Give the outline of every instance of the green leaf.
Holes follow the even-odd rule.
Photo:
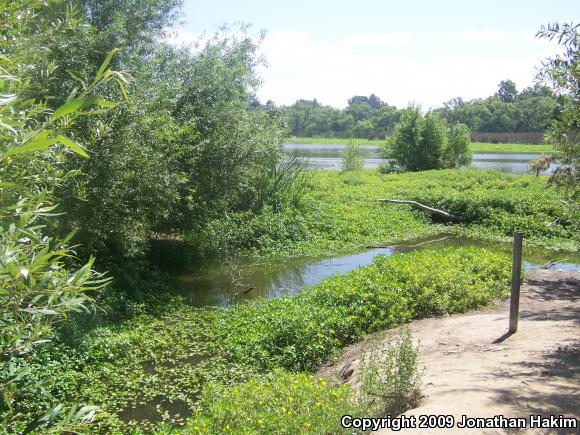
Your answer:
[[[82,146],[75,142],[71,139],[67,137],[62,135],[58,135],[57,137],[58,141],[74,152],[84,157],[89,157],[89,156],[86,152]]]
[[[36,151],[39,151],[47,149],[50,146],[58,142],[58,139],[55,137],[49,137],[48,132],[43,132],[38,134],[36,138],[20,146],[11,149],[6,152],[7,155],[13,155]]]
[[[112,58],[119,50],[118,48],[117,48],[110,51],[105,59],[101,65],[97,73],[95,78],[95,82],[99,81],[107,68]]]
[[[72,100],[68,102],[56,109],[52,115],[51,119],[56,120],[64,116],[92,105],[97,101],[97,97],[93,96],[77,99]]]
[[[72,100],[66,103],[55,110],[51,118],[53,121],[80,110],[84,109],[93,105],[98,105],[102,107],[109,108],[114,108],[118,104],[93,96],[86,97]]]
[[[67,73],[75,80],[80,82],[84,87],[85,83],[85,80],[77,73],[73,71],[69,70],[67,70]]]

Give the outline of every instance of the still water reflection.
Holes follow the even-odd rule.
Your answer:
[[[369,264],[377,254],[389,256],[399,252],[403,252],[426,246],[457,246],[464,245],[481,246],[510,253],[512,244],[506,243],[488,242],[450,235],[440,235],[432,238],[415,240],[383,248],[370,248],[360,252],[332,257],[291,259],[260,263],[244,258],[239,258],[227,264],[209,266],[203,272],[178,274],[174,286],[179,293],[185,296],[189,304],[196,306],[218,305],[225,306],[258,297],[277,297],[296,293],[305,287],[315,284],[336,273],[342,274],[360,266]],[[524,264],[526,268],[538,268],[552,260],[565,260],[555,268],[566,270],[580,270],[580,254],[567,252],[563,253],[554,252],[546,253],[541,249],[524,248]]]

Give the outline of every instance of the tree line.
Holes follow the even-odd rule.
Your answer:
[[[512,80],[505,80],[499,83],[497,93],[486,98],[466,101],[459,97],[445,102],[442,107],[431,110],[452,125],[459,123],[466,124],[473,133],[490,133],[492,140],[494,134],[517,133],[527,133],[526,141],[536,142],[541,139],[542,135],[550,126],[553,120],[558,118],[567,97],[556,96],[551,88],[540,84],[528,87],[519,92]],[[317,99],[309,100],[298,100],[295,104],[285,107],[289,135],[303,137],[321,137],[383,139],[390,134],[401,116],[403,110],[384,102],[373,93],[369,96],[354,96],[348,100],[346,108],[340,109],[320,103]]]

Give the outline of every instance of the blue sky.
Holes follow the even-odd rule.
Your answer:
[[[542,60],[558,51],[556,44],[533,38],[540,26],[549,22],[580,22],[580,2],[560,0],[528,1],[413,1],[343,0],[245,1],[217,0],[210,1],[184,0],[184,21],[176,38],[179,42],[190,42],[205,31],[212,32],[222,23],[247,22],[257,32],[262,29],[268,31],[261,50],[269,65],[259,71],[263,84],[258,93],[261,100],[272,100],[279,104],[291,104],[298,98],[316,98],[323,103],[342,108],[350,96],[374,93],[390,104],[402,107],[414,102],[426,108],[438,106],[443,102],[457,96],[467,99],[488,96],[495,91],[500,80],[507,78],[514,80],[520,89],[533,83],[535,72]]]

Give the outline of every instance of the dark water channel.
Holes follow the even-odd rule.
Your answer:
[[[435,237],[414,240],[382,248],[371,248],[349,254],[330,257],[317,257],[288,259],[266,262],[257,262],[247,258],[239,258],[226,264],[208,266],[201,272],[177,274],[174,287],[179,293],[185,296],[189,304],[196,306],[206,306],[211,305],[226,306],[257,297],[276,297],[297,293],[303,288],[313,285],[336,273],[343,274],[357,267],[368,264],[378,255],[389,255],[429,246],[434,247],[471,245],[485,247],[511,253],[511,243],[486,242],[452,235],[440,235]],[[553,260],[564,260],[554,268],[565,270],[580,270],[580,253],[560,252],[547,252],[541,249],[524,247],[524,264],[527,269],[538,268]]]

